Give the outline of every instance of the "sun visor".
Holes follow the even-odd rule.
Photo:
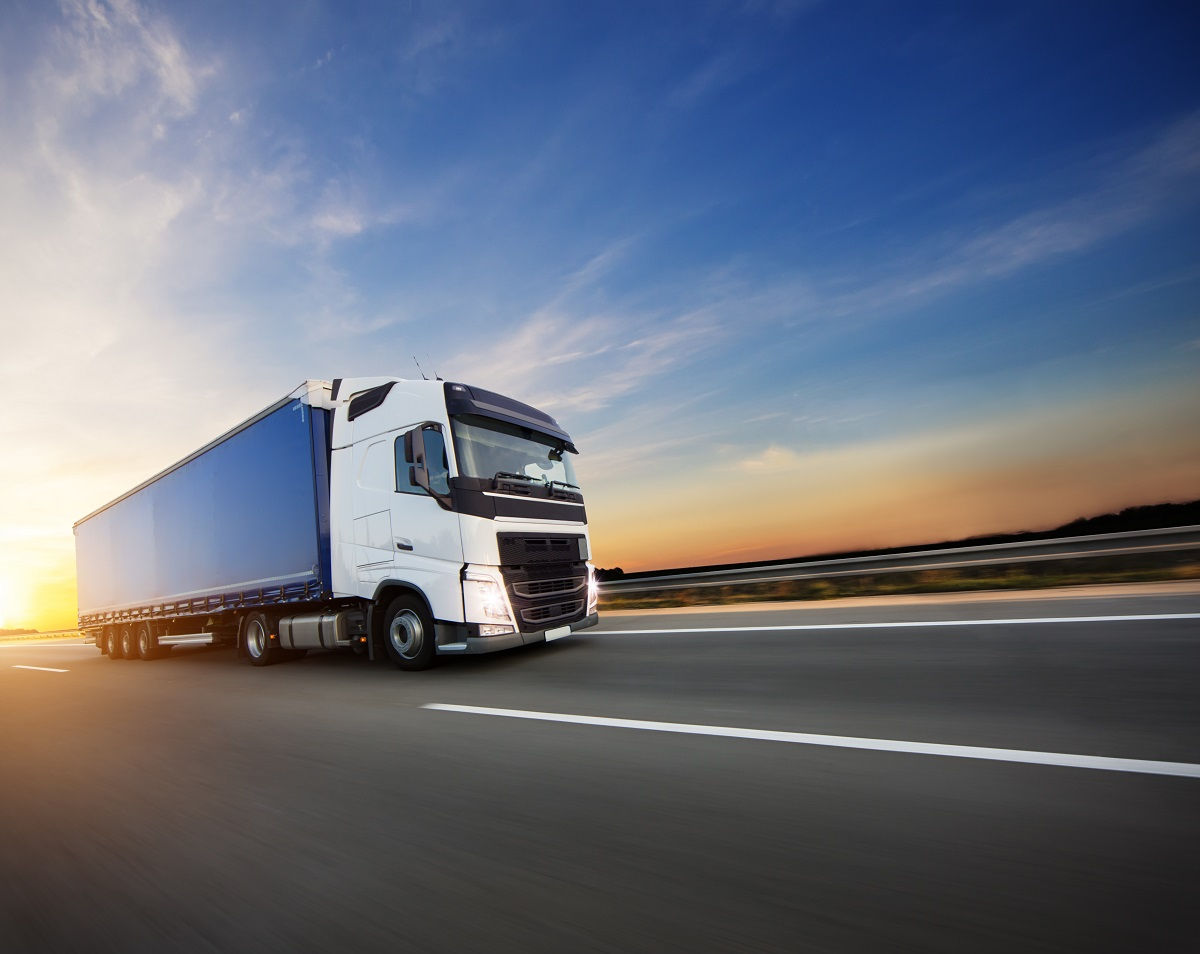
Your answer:
[[[533,430],[562,443],[568,452],[579,453],[570,437],[551,416],[531,406],[491,391],[456,383],[446,382],[444,386],[447,408],[450,415],[472,414],[496,419]]]

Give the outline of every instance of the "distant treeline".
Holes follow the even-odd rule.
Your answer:
[[[1020,531],[1011,533],[984,535],[949,541],[875,550],[864,550],[817,554],[742,563],[680,567],[625,574],[621,568],[597,569],[597,578],[601,581],[678,573],[685,574],[700,570],[722,570],[763,566],[802,561],[827,560],[959,547],[982,546],[1042,539],[1157,529],[1200,524],[1200,499],[1184,503],[1167,503],[1127,508],[1118,512],[1078,519],[1052,529],[1041,531]]]

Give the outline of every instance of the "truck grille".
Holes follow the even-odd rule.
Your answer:
[[[579,535],[544,535],[498,534],[502,574],[519,629],[524,632],[532,632],[581,620],[586,614],[587,569],[585,562],[585,538]]]

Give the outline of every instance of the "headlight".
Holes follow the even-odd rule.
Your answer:
[[[467,622],[495,621],[512,624],[513,618],[507,597],[501,585],[491,576],[478,572],[466,571],[463,577],[464,608]]]

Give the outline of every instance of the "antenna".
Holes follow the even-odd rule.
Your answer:
[[[419,363],[415,355],[412,355],[412,359],[416,365],[420,374],[421,374],[423,380],[428,380]]]
[[[432,357],[427,353],[427,360],[429,360],[431,365],[431,370],[434,370],[435,380],[439,381],[443,380],[436,370],[433,366]]]

